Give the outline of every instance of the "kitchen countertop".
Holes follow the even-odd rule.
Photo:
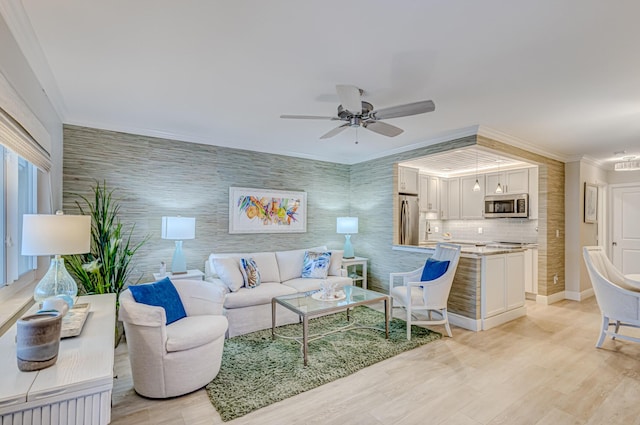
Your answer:
[[[489,255],[494,255],[518,252],[522,252],[528,249],[536,248],[538,244],[515,244],[511,246],[494,242],[455,241],[438,241],[435,240],[427,242],[423,242],[418,245],[393,245],[392,249],[396,250],[414,252],[423,252],[432,253],[435,249],[436,242],[444,242],[462,245],[461,253],[461,257],[476,258]]]

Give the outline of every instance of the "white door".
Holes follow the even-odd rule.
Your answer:
[[[614,264],[623,274],[640,273],[640,186],[627,186],[623,187],[613,187],[612,192],[612,259]]]

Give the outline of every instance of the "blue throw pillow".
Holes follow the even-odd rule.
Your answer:
[[[301,278],[318,278],[323,279],[327,278],[331,257],[331,252],[315,252],[305,251],[303,263],[303,269],[301,273]]]
[[[430,281],[438,278],[444,274],[447,270],[450,263],[450,261],[440,261],[428,258],[426,262],[422,272],[421,281]]]
[[[248,288],[254,288],[258,287],[261,283],[261,275],[259,271],[256,263],[253,258],[240,258],[240,270],[243,276],[244,286]]]
[[[129,289],[136,302],[148,305],[163,307],[165,311],[167,320],[166,324],[168,325],[187,316],[185,310],[178,293],[175,287],[168,277],[157,282],[149,284],[133,285],[129,286]]]

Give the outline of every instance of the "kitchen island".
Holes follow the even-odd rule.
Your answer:
[[[462,247],[461,256],[451,290],[448,302],[449,319],[452,324],[474,331],[485,330],[526,315],[525,298],[525,251],[535,245],[521,244],[510,246],[500,246],[496,244],[478,244],[471,242],[459,242]],[[395,245],[394,250],[414,252],[421,252],[428,256],[432,255],[435,250],[435,241],[421,246]]]

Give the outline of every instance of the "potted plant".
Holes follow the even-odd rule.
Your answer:
[[[113,197],[114,190],[108,189],[105,181],[101,186],[96,180],[96,185],[92,188],[93,194],[92,200],[78,194],[82,202],[75,202],[82,215],[90,215],[92,219],[91,239],[91,251],[86,254],[69,255],[64,257],[67,268],[79,284],[81,294],[97,294],[114,293],[118,297],[130,282],[132,271],[132,260],[134,255],[143,244],[148,240],[149,236],[137,243],[132,243],[132,236],[135,224],[127,230],[119,220],[120,205]],[[121,329],[116,325],[116,346],[122,334]],[[118,304],[116,304],[116,318],[118,309]],[[140,276],[134,283],[140,280]]]

